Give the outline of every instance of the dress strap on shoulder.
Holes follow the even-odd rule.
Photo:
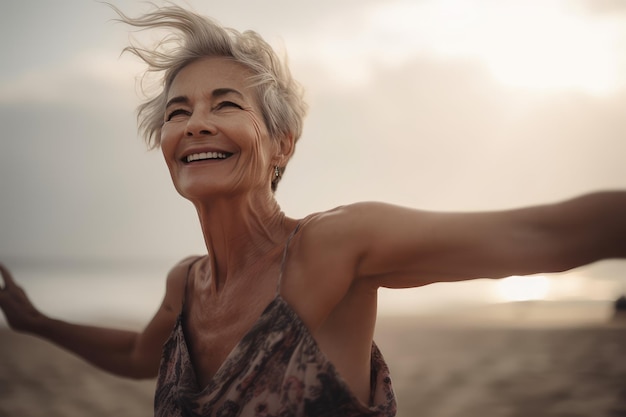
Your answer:
[[[184,311],[186,305],[186,301],[188,292],[188,287],[189,277],[191,273],[191,270],[194,264],[200,260],[204,256],[198,256],[190,262],[189,263],[185,279],[185,283],[182,301],[182,311]]]
[[[277,283],[276,292],[277,296],[279,294],[283,275],[289,246],[292,239],[296,234],[300,228],[303,222],[299,222],[297,225],[288,237],[284,248],[281,262],[279,275]]]

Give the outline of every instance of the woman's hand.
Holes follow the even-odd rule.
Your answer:
[[[2,277],[3,284],[0,290],[0,308],[3,312],[10,327],[14,330],[21,332],[29,332],[34,330],[40,320],[44,316],[34,306],[22,288],[16,284],[10,272],[4,265],[0,263],[0,273]]]
[[[10,272],[4,265],[0,264],[0,272],[3,284],[0,288],[0,306],[10,327],[17,331],[29,333],[47,340],[75,354],[96,366],[104,370],[120,376],[135,378],[151,378],[157,375],[163,344],[172,330],[181,309],[189,263],[182,262],[169,273],[166,295],[161,306],[146,328],[141,332],[71,323],[49,317],[40,312],[31,302],[27,295],[15,282]]]

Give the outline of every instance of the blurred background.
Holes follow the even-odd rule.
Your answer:
[[[256,30],[288,57],[295,75],[305,87],[310,108],[303,135],[276,197],[288,215],[296,217],[360,200],[377,200],[429,210],[461,211],[492,210],[556,201],[594,190],[626,188],[626,3],[611,0],[527,1],[397,1],[365,0],[294,2],[284,0],[212,2],[188,0],[184,4],[233,28]],[[131,37],[150,44],[159,36],[130,31],[112,20],[115,14],[100,2],[26,0],[1,4],[0,120],[3,134],[0,151],[0,257],[46,311],[68,318],[106,315],[142,321],[150,316],[161,299],[166,271],[183,256],[205,252],[194,208],[175,193],[159,151],[148,152],[136,132],[135,109],[143,97],[137,82],[144,68],[132,55],[119,55]],[[563,275],[433,286],[417,290],[381,291],[381,314],[428,314],[451,308],[524,300],[570,301],[605,306],[626,290],[626,262],[607,261]],[[118,5],[133,16],[150,8],[146,2],[128,1]],[[130,301],[142,293],[140,306]]]
[[[459,211],[495,210],[557,201],[595,190],[626,187],[626,2],[618,0],[422,0],[210,1],[188,0],[182,4],[238,30],[255,29],[280,51],[287,52],[292,71],[305,87],[310,110],[297,150],[276,196],[288,216],[297,217],[357,201],[376,200],[428,210]],[[205,251],[194,208],[175,193],[159,151],[148,152],[136,132],[135,109],[143,97],[137,83],[144,68],[131,54],[119,55],[131,37],[151,44],[159,36],[135,32],[112,20],[116,15],[101,2],[80,0],[25,0],[0,3],[0,124],[0,257],[42,310],[63,319],[140,328],[160,304],[167,270],[181,258]],[[421,415],[560,416],[626,416],[624,328],[611,321],[613,301],[626,292],[626,261],[605,261],[566,273],[435,285],[409,290],[381,290],[378,340],[393,370],[401,406],[399,416]],[[149,415],[153,381],[140,385],[98,373],[75,358],[31,338],[6,332],[0,333],[0,415],[39,415],[43,404],[47,415]],[[131,16],[151,7],[143,1],[115,2]]]

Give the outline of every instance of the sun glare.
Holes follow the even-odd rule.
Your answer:
[[[477,49],[496,79],[505,84],[517,87],[540,90],[578,89],[594,94],[603,94],[612,91],[618,84],[618,55],[615,40],[617,35],[612,24],[572,15],[547,8],[532,9],[521,8],[516,11],[516,16],[502,15],[500,23],[478,29],[486,32],[478,37],[484,38]]]
[[[497,283],[497,292],[500,298],[504,301],[522,301],[541,300],[546,298],[550,287],[550,282],[548,278],[544,276],[528,276],[524,277],[520,276],[512,276],[499,280]]]
[[[500,3],[494,2],[488,7],[469,1],[447,0],[418,2],[398,0],[375,5],[354,18],[353,36],[343,42],[331,41],[321,50],[334,49],[329,65],[333,64],[333,70],[340,71],[346,62],[352,62],[351,69],[360,68],[360,76],[356,78],[362,82],[367,81],[367,71],[362,70],[376,63],[390,65],[400,65],[421,54],[476,60],[482,63],[500,83],[511,87],[537,91],[578,90],[593,94],[611,93],[625,83],[620,67],[621,47],[624,37],[623,21],[605,19],[578,13],[564,3],[515,1]]]

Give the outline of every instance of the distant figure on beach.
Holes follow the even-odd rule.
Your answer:
[[[152,72],[163,72],[163,89],[139,107],[139,127],[150,147],[160,147],[178,193],[195,205],[206,245],[207,254],[186,258],[170,270],[161,307],[143,331],[137,332],[68,323],[49,317],[34,307],[5,266],[0,266],[4,284],[0,293],[0,305],[12,329],[47,339],[111,373],[133,378],[158,378],[155,396],[155,416],[395,416],[396,403],[388,367],[372,338],[377,315],[377,289],[418,287],[434,283],[562,271],[602,259],[626,257],[626,191],[598,192],[555,204],[495,212],[454,213],[425,211],[375,202],[359,202],[298,218],[288,217],[279,206],[274,195],[301,135],[306,108],[301,89],[272,48],[255,31],[237,32],[177,6],[167,6],[133,19],[117,11],[122,21],[135,27],[169,32],[168,38],[157,47],[130,46],[127,50],[141,58]],[[382,158],[378,170],[394,162],[389,158]],[[409,185],[411,178],[397,178]]]
[[[626,323],[626,295],[621,295],[614,303],[614,312],[612,320],[616,322],[622,322]]]

